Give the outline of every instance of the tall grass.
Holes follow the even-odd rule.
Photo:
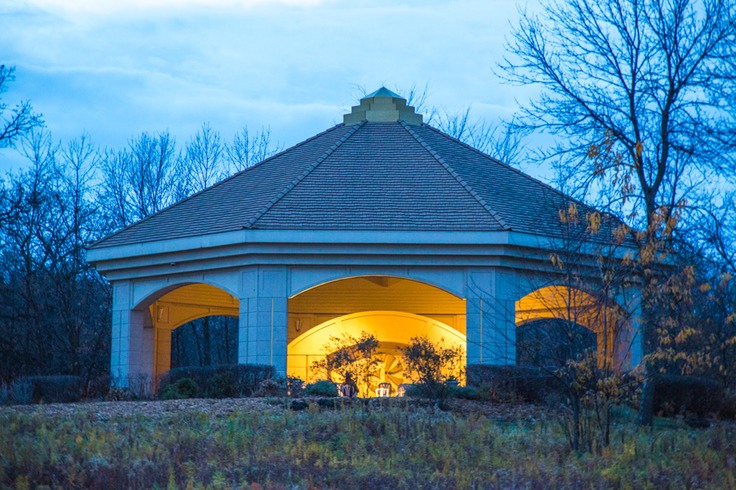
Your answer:
[[[88,414],[49,419],[39,414],[0,413],[0,487],[30,488],[42,485],[69,488],[231,488],[257,483],[265,488],[487,488],[736,488],[736,427],[720,426],[703,430],[664,428],[645,433],[625,424],[616,426],[612,443],[597,456],[572,453],[556,422],[542,420],[500,423],[479,415],[466,416],[409,406],[359,407],[320,411],[316,406],[298,413],[278,408],[266,411],[241,411],[218,417],[196,411],[153,417],[115,417],[104,421]]]

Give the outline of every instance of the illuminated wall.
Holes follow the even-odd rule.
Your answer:
[[[466,328],[465,321],[466,309],[465,300],[436,287],[416,281],[401,278],[384,276],[365,276],[340,280],[324,284],[301,293],[289,299],[288,306],[289,342],[308,330],[334,318],[363,311],[381,310],[388,311],[400,311],[428,317],[443,323],[465,334]]]
[[[423,316],[403,312],[374,310],[350,314],[332,319],[307,331],[289,343],[287,371],[289,375],[308,381],[314,380],[316,375],[311,369],[312,363],[326,356],[325,346],[329,344],[331,338],[349,336],[357,338],[364,332],[374,335],[379,341],[379,357],[382,361],[381,370],[376,377],[375,383],[382,382],[390,382],[394,389],[403,382],[403,369],[400,365],[401,347],[407,346],[413,337],[427,337],[431,342],[439,344],[443,342],[445,346],[458,346],[465,350],[466,336],[455,329],[439,321]]]

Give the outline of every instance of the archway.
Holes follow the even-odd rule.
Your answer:
[[[238,334],[239,320],[236,316],[224,315],[211,315],[190,321],[173,329],[171,337],[171,368],[190,366],[207,366],[227,364],[238,364]]]
[[[575,355],[593,348],[597,355],[599,367],[614,367],[620,363],[616,351],[616,340],[623,327],[624,319],[615,305],[605,305],[588,293],[576,288],[557,285],[540,288],[528,294],[516,302],[517,347],[517,362],[524,363],[536,358],[540,362],[545,362],[551,365],[559,365],[564,362],[563,354]]]
[[[446,345],[459,345],[464,353],[466,347],[465,326],[465,300],[435,286],[413,280],[392,276],[360,276],[329,282],[303,292],[289,299],[288,312],[288,323],[287,374],[309,381],[313,380],[316,374],[310,369],[314,362],[328,354],[325,349],[332,338],[348,336],[359,338],[363,332],[374,335],[379,342],[378,355],[381,362],[374,382],[389,382],[395,390],[403,380],[402,368],[400,360],[402,347],[407,346],[413,337],[426,337],[435,344],[443,340]]]
[[[222,316],[238,318],[239,314],[239,300],[220,288],[208,284],[196,283],[183,285],[172,289],[167,289],[164,294],[150,296],[148,300],[139,305],[139,309],[147,310],[151,320],[150,325],[153,330],[153,368],[152,373],[154,381],[170,369],[172,352],[172,332],[185,324],[204,318]]]

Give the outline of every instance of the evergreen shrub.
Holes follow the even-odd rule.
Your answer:
[[[198,391],[195,396],[208,398],[243,397],[251,396],[259,387],[264,380],[274,378],[276,374],[273,366],[244,364],[229,364],[225,365],[198,367],[182,367],[172,369],[160,377],[159,393],[163,394],[168,386],[175,384],[181,379],[188,378],[195,382],[198,387]]]
[[[194,398],[200,396],[200,389],[197,383],[190,378],[180,378],[176,382],[165,387],[160,394],[160,397],[164,399],[173,399]]]
[[[313,383],[307,385],[305,390],[305,394],[309,396],[330,397],[337,397],[338,393],[336,385],[332,381],[326,380],[320,380]]]
[[[702,417],[711,414],[716,414],[720,412],[723,406],[724,394],[721,384],[716,380],[704,377],[661,374],[654,377],[654,409],[655,413],[662,416],[691,415]]]
[[[510,365],[506,366],[478,365],[467,365],[467,385],[476,388],[476,395],[478,399],[502,402],[515,402],[522,401],[536,403],[545,402],[552,398],[561,396],[561,385],[552,374],[535,367]]]
[[[66,403],[77,402],[82,398],[83,388],[83,382],[82,378],[78,376],[60,375],[51,375],[47,376],[27,376],[17,378],[12,384],[13,398],[16,403]]]

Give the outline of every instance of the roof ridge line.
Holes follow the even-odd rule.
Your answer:
[[[514,166],[488,154],[453,136],[448,134],[441,130],[429,124],[423,123],[422,126],[443,136],[451,139],[467,148],[482,157],[490,160],[524,178],[542,186],[548,190],[567,200],[586,207],[598,212],[609,216],[622,223],[624,222],[612,213],[598,209],[595,205],[587,203],[581,199],[569,195],[551,184],[524,172],[520,169]]]
[[[581,200],[568,195],[552,185],[526,173],[510,164],[490,155],[455,137],[429,124],[424,123],[422,126],[443,136],[449,138],[467,148],[482,157],[489,159],[505,168],[526,179],[534,182],[547,188],[555,193],[560,195],[567,199],[571,199],[577,203],[593,208],[594,206],[587,204]]]
[[[424,148],[428,151],[437,162],[441,164],[446,171],[479,203],[505,230],[512,230],[505,222],[485,201],[450,165],[445,162],[443,158],[408,125],[404,121],[399,121],[403,128]]]
[[[346,141],[361,127],[365,124],[365,120],[359,124],[355,124],[353,128],[331,146],[321,155],[304,171],[287,185],[276,197],[272,199],[258,211],[254,217],[249,220],[247,224],[242,227],[246,229],[252,228],[255,223],[260,219],[280,200],[303,180]]]

